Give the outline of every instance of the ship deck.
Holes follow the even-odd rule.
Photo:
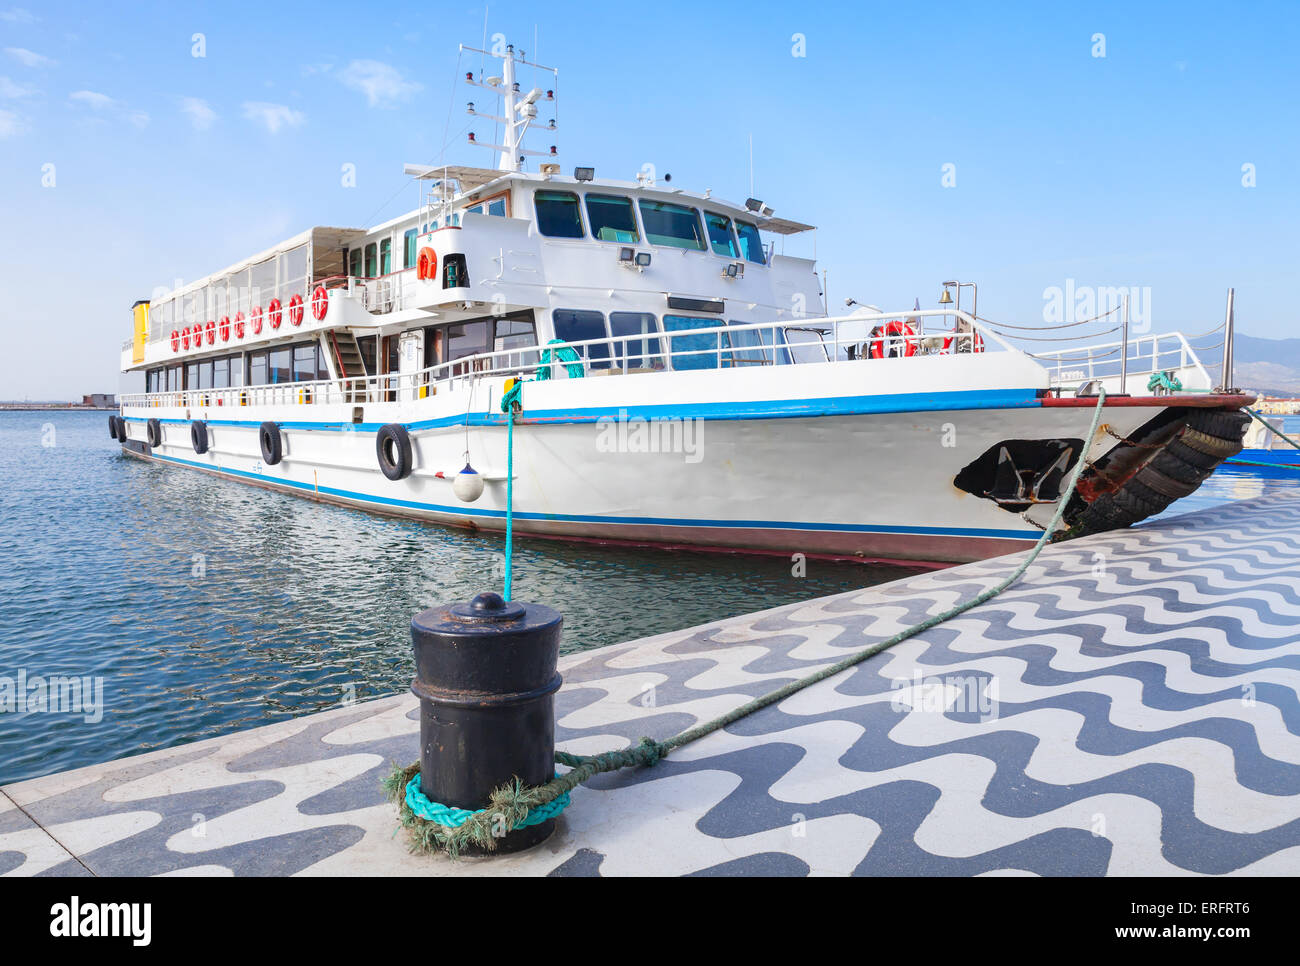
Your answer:
[[[0,788],[0,873],[25,875],[286,874],[440,875],[921,874],[1135,875],[1300,873],[1300,643],[1300,497],[1283,494],[1048,547],[1017,585],[990,602],[673,754],[653,768],[599,777],[576,792],[552,839],[525,854],[456,860],[410,855],[379,785],[393,764],[417,757],[418,713],[414,697],[399,695]],[[676,732],[877,641],[998,581],[1019,558],[1008,556],[566,657],[557,705],[559,746],[582,754]]]

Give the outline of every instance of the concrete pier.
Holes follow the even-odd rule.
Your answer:
[[[412,695],[388,698],[0,788],[0,873],[27,875],[365,875],[1000,874],[1075,875],[1300,874],[1300,497],[1279,495],[1048,547],[1017,586],[990,602],[673,754],[653,768],[602,776],[577,790],[553,837],[528,853],[458,860],[410,855],[379,783],[391,766],[418,758],[418,709]],[[558,747],[581,754],[675,733],[883,638],[997,582],[1020,558],[1005,557],[562,658],[564,685],[556,700]]]

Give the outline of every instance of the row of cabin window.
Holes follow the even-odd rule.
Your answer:
[[[740,258],[762,265],[766,262],[758,227],[751,223],[733,219],[727,215],[678,204],[643,198],[638,200],[636,207],[640,212],[640,227],[630,197],[589,193],[580,199],[576,192],[539,190],[534,197],[538,229],[543,236],[562,238],[583,238],[589,236],[597,240],[625,244],[639,244],[643,234],[648,244],[690,250],[709,251],[728,258]],[[584,222],[582,201],[585,205],[586,218]]]
[[[608,317],[599,311],[558,309],[551,314],[557,338],[569,342],[615,338],[621,341],[573,347],[589,361],[590,369],[663,369],[669,364],[673,370],[707,369],[752,365],[790,364],[794,362],[825,361],[827,357],[818,335],[803,341],[803,329],[795,337],[780,329],[748,330],[737,331],[729,327],[747,324],[733,320],[729,325],[719,318],[664,315],[661,323],[653,313],[611,312]],[[675,335],[671,333],[705,328],[718,329],[717,334],[705,332],[688,335]],[[665,362],[662,336],[666,336],[669,359]]]
[[[183,365],[148,370],[146,374],[146,392],[156,392],[233,388],[290,382],[323,380],[330,378],[325,356],[318,342],[306,342],[292,345],[188,362]]]

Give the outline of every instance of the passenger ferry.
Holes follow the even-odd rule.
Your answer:
[[[1128,525],[1190,492],[1239,446],[1250,396],[1217,390],[1185,338],[1176,333],[1125,342],[1123,354],[1145,364],[1117,374],[1113,346],[1082,350],[1043,362],[1019,350],[947,294],[937,308],[828,314],[814,261],[776,252],[775,240],[812,229],[751,198],[739,203],[642,174],[631,180],[602,179],[591,166],[562,173],[555,151],[525,151],[526,132],[544,129],[554,90],[520,87],[520,67],[549,72],[510,47],[499,55],[500,75],[466,74],[465,83],[500,104],[501,115],[468,111],[502,126],[498,167],[406,166],[424,188],[420,208],[371,228],[315,227],[197,282],[134,306],[134,336],[123,348],[122,370],[144,372],[146,392],[123,397],[109,428],[127,454],[323,501],[484,530],[504,529],[508,488],[520,534],[626,544],[937,563],[968,561],[1027,547],[1052,517],[1067,473],[1082,458],[1088,466],[1064,521],[1072,534]],[[1120,394],[1153,374],[1182,389],[1173,393]],[[1100,384],[1111,393],[1097,437],[1086,438]],[[503,412],[503,396],[518,384],[518,411]]]

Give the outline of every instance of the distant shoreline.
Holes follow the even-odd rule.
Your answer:
[[[118,411],[118,406],[106,407],[100,407],[69,403],[0,403],[0,412],[7,411],[19,411],[23,412],[40,411],[112,412]]]

